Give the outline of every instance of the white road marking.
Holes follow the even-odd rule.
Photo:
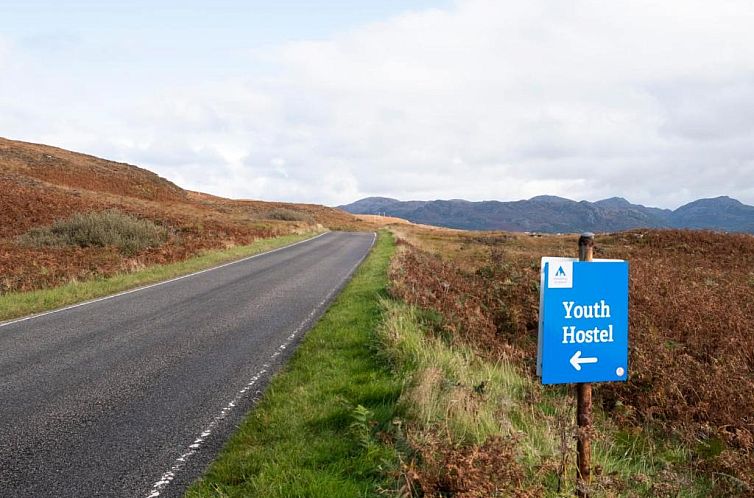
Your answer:
[[[314,237],[265,252],[257,254],[227,263],[163,281],[132,289],[107,296],[86,301],[54,310],[48,311],[9,321],[0,323],[0,328],[49,315],[104,301],[170,283],[212,271],[243,262],[279,251],[293,247],[297,245],[312,241],[331,232],[325,232]]]
[[[271,367],[271,363],[266,363],[236,395],[207,426],[188,448],[184,453],[179,456],[169,470],[163,473],[159,480],[154,483],[147,498],[157,498],[175,478],[178,472],[182,470],[189,458],[198,452],[201,446],[217,427],[228,415],[245,397],[248,392]],[[309,326],[318,313],[329,301],[338,290],[342,288],[344,283],[362,263],[373,247],[377,237],[375,232],[369,250],[359,261],[344,279],[330,291],[327,295],[309,314],[275,351],[270,357],[271,361],[280,356],[299,334]]]

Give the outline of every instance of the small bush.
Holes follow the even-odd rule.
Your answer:
[[[19,238],[19,242],[25,245],[33,247],[62,247],[66,246],[95,247],[115,246],[122,253],[126,255],[133,255],[147,248],[158,246],[166,240],[168,231],[149,220],[137,218],[131,215],[114,210],[100,212],[80,213],[68,219],[57,221],[51,227],[34,228]]]
[[[263,219],[286,221],[297,221],[312,222],[313,220],[311,216],[305,213],[284,208],[280,208],[276,209],[273,209],[267,212],[263,215]]]

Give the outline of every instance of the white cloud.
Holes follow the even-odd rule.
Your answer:
[[[1,69],[9,56],[10,50],[10,43],[1,36],[0,37],[0,67]]]
[[[673,207],[698,197],[729,194],[754,205],[754,4],[747,0],[714,2],[692,0],[652,2],[462,0],[453,9],[414,12],[344,33],[328,40],[296,42],[237,62],[248,67],[247,76],[203,81],[200,67],[192,81],[119,78],[119,70],[102,63],[102,75],[86,70],[88,92],[82,92],[81,73],[54,74],[33,64],[33,59],[20,60],[14,83],[0,84],[0,91],[12,90],[23,98],[0,99],[0,107],[35,115],[42,124],[29,125],[11,113],[0,115],[0,130],[141,164],[192,188],[229,196],[344,204],[364,195],[387,195],[405,198],[519,199],[545,193],[592,200],[617,194],[645,204]],[[255,73],[255,63],[276,69]],[[0,68],[5,59],[0,39]],[[52,90],[39,80],[56,83]]]

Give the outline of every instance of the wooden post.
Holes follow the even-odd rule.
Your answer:
[[[576,383],[577,401],[577,466],[576,497],[588,498],[588,487],[591,482],[591,446],[590,435],[592,424],[592,388],[591,383]],[[593,258],[594,234],[587,232],[581,235],[578,242],[579,250],[579,261],[591,262]]]

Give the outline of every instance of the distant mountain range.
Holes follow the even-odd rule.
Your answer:
[[[489,201],[475,202],[462,200],[405,201],[381,197],[369,197],[338,208],[354,214],[382,214],[406,219],[412,222],[463,229],[569,233],[585,231],[604,232],[625,230],[635,228],[682,228],[754,233],[754,206],[749,206],[727,196],[696,200],[675,210],[655,208],[631,203],[623,198],[615,197],[593,202],[572,200],[554,196],[538,196],[530,199],[510,202]]]

